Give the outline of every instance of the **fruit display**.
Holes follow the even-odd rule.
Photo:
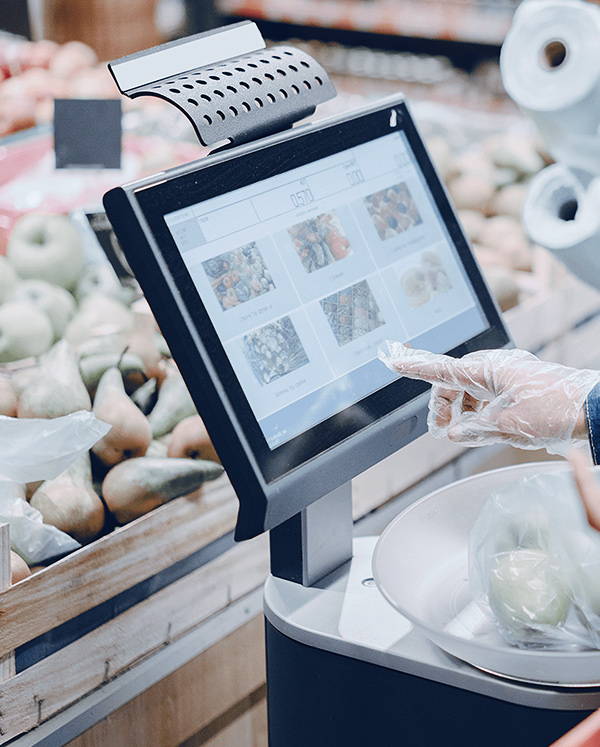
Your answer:
[[[28,213],[16,222],[0,265],[0,415],[16,418],[57,418],[79,411],[92,411],[96,418],[110,426],[110,430],[57,477],[26,485],[24,492],[30,506],[41,514],[43,520],[83,545],[175,498],[196,493],[206,481],[217,478],[224,472],[192,399],[147,304],[133,285],[123,286],[108,263],[88,265],[83,242],[75,223],[66,215]],[[27,576],[17,552],[13,552],[13,581]]]
[[[100,98],[118,97],[119,93],[105,65],[100,63],[94,50],[82,42],[72,41],[61,44],[48,40],[28,41],[7,35],[0,38],[0,137],[52,120],[54,99],[87,97]]]
[[[131,121],[124,122],[126,132],[158,133],[170,140],[180,140],[192,145],[196,143],[195,135],[185,116],[171,105],[156,97],[143,97],[133,100],[121,95],[108,69],[108,60],[100,60],[91,46],[79,41],[56,42],[48,40],[30,41],[0,31],[0,138],[39,126],[51,124],[54,118],[54,99],[119,99],[125,113],[132,113]],[[148,156],[149,161],[156,160],[156,169],[149,163],[149,172],[164,167],[164,152],[167,144],[163,142],[163,148]]]
[[[492,292],[503,312],[515,306],[536,287],[534,278],[536,249],[525,232],[521,220],[521,210],[529,182],[548,162],[548,158],[541,147],[535,134],[525,129],[487,132],[469,139],[467,133],[456,126],[433,126],[425,119],[423,126],[427,146],[438,171],[447,188],[451,200]]]
[[[89,263],[78,226],[68,215],[74,208],[97,203],[98,197],[114,184],[206,155],[206,150],[190,139],[191,127],[180,111],[152,96],[132,101],[120,95],[106,67],[90,47],[79,42],[31,42],[0,34],[0,138],[28,129],[41,133],[29,139],[6,138],[0,180],[0,415],[21,418],[55,418],[80,410],[90,410],[112,429],[59,477],[26,487],[27,500],[48,522],[84,545],[173,498],[197,491],[205,481],[223,474],[217,454],[147,304],[132,287],[122,285],[108,263]],[[529,179],[547,163],[533,134],[494,119],[480,127],[472,113],[445,108],[432,117],[416,100],[413,113],[493,293],[503,312],[518,304],[535,284],[535,250],[521,228],[520,210]],[[121,171],[59,173],[51,163],[52,138],[38,126],[51,123],[55,98],[120,98],[124,108],[124,165]],[[379,91],[361,67],[339,70],[339,49],[307,49],[318,58],[331,69],[339,96],[317,113],[320,117],[361,104]],[[439,58],[434,66],[421,59],[425,91],[465,88],[465,79]],[[416,61],[411,57],[394,58],[404,72]],[[23,560],[15,555],[15,580],[24,575]],[[387,77],[386,86],[403,87],[397,75]],[[499,106],[496,87],[479,86],[495,92],[493,106]],[[368,91],[356,84],[368,78]]]
[[[292,40],[294,44],[318,59],[328,71],[339,95],[319,109],[319,116],[326,116],[400,89],[406,91],[435,163],[445,183],[493,293],[503,312],[513,307],[533,288],[534,251],[522,228],[520,212],[529,179],[549,163],[547,156],[540,148],[536,135],[528,129],[502,87],[497,62],[484,61],[469,75],[457,68],[447,58],[381,52],[326,43]],[[165,137],[160,145],[155,144],[142,156],[141,171],[147,173],[186,160],[168,149],[168,138],[196,143],[188,121],[175,108],[155,97],[143,96],[133,100],[120,96],[105,63],[99,61],[92,49],[81,43],[32,42],[0,37],[0,135],[51,120],[54,97],[120,97],[126,113],[141,113],[133,128],[158,131]],[[1,112],[11,112],[13,117],[26,108],[30,114],[10,122]],[[440,108],[432,119],[430,115],[432,105]],[[50,212],[61,212],[61,206],[54,206]],[[0,220],[0,251],[3,227]]]

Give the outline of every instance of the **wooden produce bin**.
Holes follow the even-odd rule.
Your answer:
[[[237,501],[227,478],[223,476],[191,496],[179,498],[99,539],[0,593],[0,656],[14,656],[16,672],[0,685],[0,744],[4,744],[33,729],[93,691],[109,683],[125,671],[261,585],[267,573],[267,555],[265,538],[234,546],[231,531],[235,522]],[[250,692],[240,691],[238,700],[250,695],[257,687],[251,681]]]

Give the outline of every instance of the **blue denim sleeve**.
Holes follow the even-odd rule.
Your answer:
[[[587,430],[593,461],[595,465],[599,465],[600,455],[600,382],[589,393],[584,406],[584,410]]]

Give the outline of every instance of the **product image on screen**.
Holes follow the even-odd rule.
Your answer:
[[[458,253],[403,130],[392,133],[164,215],[164,219],[269,448],[274,449],[388,385],[396,377],[377,359],[378,346],[388,338],[437,352],[448,352],[489,327]]]

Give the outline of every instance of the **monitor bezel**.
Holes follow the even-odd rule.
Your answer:
[[[252,536],[273,526],[394,451],[394,444],[377,444],[376,434],[390,428],[408,441],[424,430],[424,410],[429,385],[402,377],[276,448],[270,449],[165,221],[166,214],[304,165],[395,131],[404,131],[490,327],[447,353],[459,357],[475,349],[507,346],[511,342],[505,325],[446,192],[402,96],[397,96],[354,112],[298,127],[110,191],[105,197],[105,207],[126,256],[157,319],[241,502],[235,538]],[[315,470],[326,467],[337,471],[303,493],[298,482],[313,486]],[[362,441],[368,445],[368,459],[360,454]]]

